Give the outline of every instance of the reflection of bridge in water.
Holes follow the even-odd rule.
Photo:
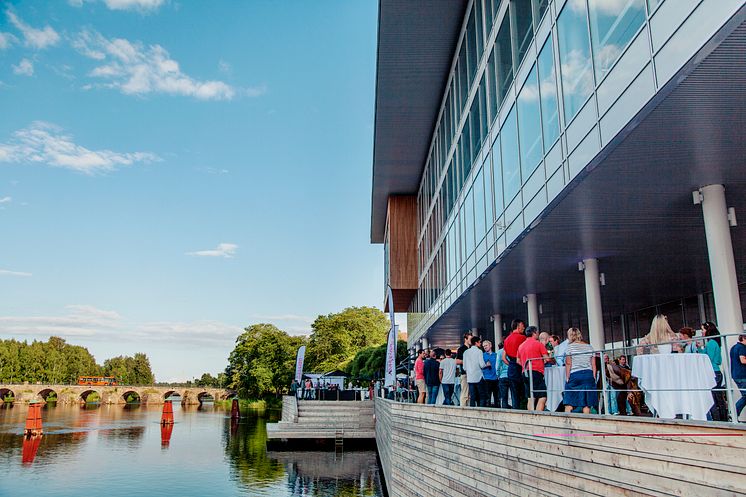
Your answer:
[[[195,387],[178,387],[143,385],[135,386],[120,385],[110,386],[70,385],[36,384],[0,384],[0,401],[8,396],[12,397],[15,402],[27,403],[33,401],[46,402],[48,398],[56,396],[58,403],[65,404],[85,403],[94,392],[102,404],[125,404],[129,401],[138,401],[143,404],[161,404],[169,398],[177,402],[176,396],[180,397],[180,402],[185,405],[196,405],[208,401],[226,400],[235,396],[235,392],[227,389]]]

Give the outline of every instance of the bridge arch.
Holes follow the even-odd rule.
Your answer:
[[[168,400],[172,400],[174,402],[183,402],[184,398],[183,394],[177,390],[167,390],[163,395],[163,399],[164,401]]]
[[[102,399],[102,394],[100,391],[93,389],[88,389],[80,393],[79,398],[81,402],[86,404],[89,403],[100,403]]]
[[[51,388],[45,388],[40,391],[37,394],[38,397],[45,402],[53,402],[57,401],[58,397],[58,393]],[[47,400],[51,398],[54,400]]]
[[[197,399],[199,402],[199,404],[203,404],[205,402],[213,402],[216,400],[214,395],[211,392],[207,391],[203,391],[197,394]]]
[[[227,391],[223,390],[222,392],[221,390],[219,396],[220,400],[232,400],[233,398],[237,398],[237,393],[234,391]]]
[[[7,388],[0,388],[0,403],[2,403],[6,401],[6,399],[15,399],[16,395],[13,391]],[[9,400],[7,401],[11,402],[13,401]]]
[[[127,404],[139,404],[142,402],[142,398],[139,392],[135,390],[126,390],[121,397],[123,401]]]

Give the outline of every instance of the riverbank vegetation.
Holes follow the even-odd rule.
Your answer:
[[[0,340],[0,382],[7,383],[38,382],[56,384],[76,383],[79,376],[116,376],[118,383],[135,385],[152,384],[154,379],[149,360],[145,353],[136,353],[134,357],[120,356],[105,360],[102,366],[97,364],[94,357],[85,347],[68,344],[64,339],[51,336],[47,342],[37,341]]]
[[[339,369],[346,371],[356,378],[371,379],[381,375],[385,360],[385,344],[390,324],[386,315],[376,308],[368,307],[351,307],[340,312],[319,316],[311,325],[312,332],[310,336],[293,336],[271,324],[262,323],[250,325],[237,339],[235,348],[230,354],[227,367],[220,386],[235,389],[241,398],[264,398],[278,395],[287,391],[295,373],[296,354],[300,346],[307,345],[303,371],[326,372]],[[396,356],[406,357],[406,343],[399,341]]]

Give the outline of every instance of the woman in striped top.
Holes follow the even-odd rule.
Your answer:
[[[590,407],[598,405],[598,393],[596,389],[596,365],[593,359],[594,354],[591,345],[583,341],[581,330],[571,327],[568,331],[569,346],[568,344],[565,360],[566,375],[567,381],[563,398],[565,406],[565,412],[570,412],[574,409],[580,407],[585,414],[590,414]]]

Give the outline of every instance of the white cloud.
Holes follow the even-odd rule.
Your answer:
[[[16,131],[7,143],[0,143],[0,162],[35,164],[42,164],[69,169],[88,174],[104,171],[110,171],[119,166],[126,166],[138,163],[147,163],[161,160],[157,155],[147,152],[120,153],[109,150],[91,150],[76,144],[72,140],[72,136],[64,134],[62,129],[52,124],[40,121],[35,121],[29,127]]]
[[[114,10],[137,10],[143,12],[157,10],[164,2],[164,0],[104,0],[104,2],[109,9]]]
[[[168,51],[159,45],[146,46],[139,42],[131,42],[122,38],[108,39],[97,32],[82,31],[73,42],[73,46],[82,54],[103,64],[90,71],[89,76],[104,81],[100,86],[115,89],[129,95],[143,95],[151,93],[161,93],[171,95],[188,96],[203,100],[231,100],[236,94],[236,89],[221,81],[215,80],[199,81],[182,72],[177,61],[171,59]]]
[[[18,42],[18,40],[15,36],[10,33],[4,32],[0,32],[0,50],[4,50],[8,48],[13,44]]]
[[[231,243],[221,243],[214,249],[208,250],[204,250],[189,252],[185,255],[207,257],[216,257],[231,258],[235,255],[238,245]]]
[[[181,345],[195,345],[213,348],[230,348],[237,338],[243,331],[242,326],[211,320],[200,320],[188,322],[160,321],[151,321],[139,323],[128,322],[117,311],[100,309],[91,305],[67,305],[64,313],[57,315],[35,316],[0,316],[0,334],[4,336],[25,336],[45,338],[49,336],[72,337],[85,337],[92,340],[145,343],[156,342]]]
[[[20,61],[18,65],[14,65],[12,66],[14,74],[28,76],[32,76],[34,72],[34,67],[32,62],[29,59],[25,58]]]
[[[0,276],[6,276],[27,277],[31,277],[32,273],[25,272],[15,271],[0,269]]]
[[[9,20],[23,35],[25,45],[37,49],[43,49],[57,44],[60,40],[60,36],[53,28],[48,25],[41,29],[34,28],[24,22],[9,8],[6,13]]]
[[[0,198],[0,204],[8,203],[12,202],[12,197],[9,196],[5,196]]]
[[[77,336],[92,336],[102,330],[113,330],[121,326],[121,316],[113,311],[102,310],[90,305],[71,305],[66,307],[67,314],[59,316],[0,316],[0,329],[4,335],[51,336],[51,335],[64,337]]]
[[[156,10],[165,3],[165,0],[103,0],[104,4],[111,10],[123,10],[138,11],[142,13],[148,13]],[[86,1],[91,2],[96,0],[68,0],[69,4],[74,7],[81,7]]]

